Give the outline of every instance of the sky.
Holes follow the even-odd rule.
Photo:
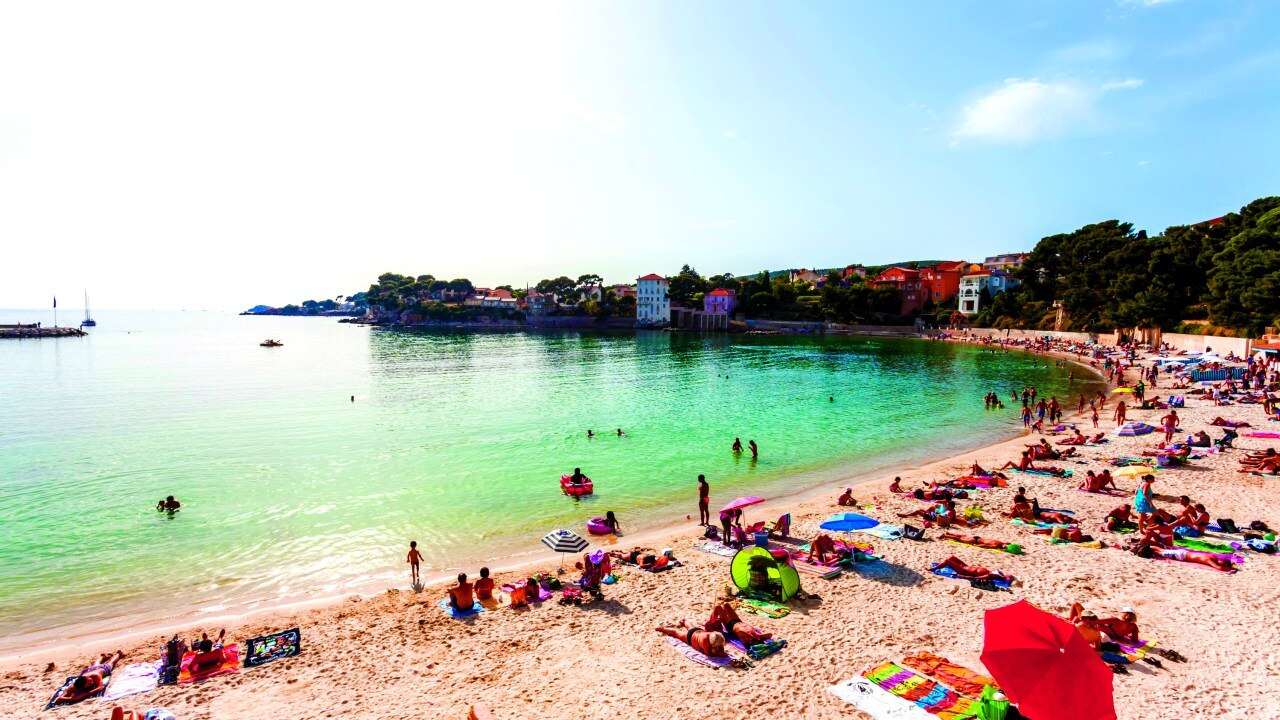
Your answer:
[[[598,273],[613,283],[690,264],[704,274],[943,258],[968,259],[1031,248],[1039,238],[1115,217],[1152,232],[1221,215],[1280,189],[1280,3],[1243,0],[941,0],[933,2],[494,2],[85,2],[0,0],[0,307],[74,306],[86,288],[96,308],[236,310],[355,293],[386,271],[522,286],[546,277]]]

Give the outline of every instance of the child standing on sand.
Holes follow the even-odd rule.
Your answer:
[[[411,567],[411,581],[415,583],[419,581],[419,567],[422,560],[422,556],[418,550],[416,541],[410,541],[410,550],[407,556],[407,561]]]

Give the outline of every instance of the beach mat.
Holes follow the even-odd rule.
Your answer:
[[[66,678],[64,682],[54,692],[43,709],[46,711],[61,705],[72,705],[94,697],[98,697],[104,693],[105,688],[98,691],[75,703],[55,703],[56,700],[76,679],[79,675]],[[103,679],[109,685],[110,675]]]
[[[913,703],[931,715],[948,720],[963,720],[976,717],[977,703],[961,696],[955,691],[914,671],[892,662],[888,662],[864,673],[864,676],[890,693]]]
[[[102,697],[102,701],[111,702],[124,697],[149,692],[157,688],[162,661],[153,662],[134,663],[114,671],[111,676],[111,681]]]
[[[766,617],[776,619],[784,617],[790,613],[790,609],[788,606],[768,601],[749,599],[742,599],[741,604],[742,610]]]
[[[724,545],[722,543],[710,541],[694,544],[694,548],[710,554],[731,558],[737,554],[738,550]]]
[[[777,653],[787,645],[786,640],[779,640],[775,638],[750,646],[746,646],[743,642],[736,637],[731,637],[726,634],[726,642],[746,654],[753,660],[760,660]]]
[[[246,642],[245,667],[255,667],[281,659],[299,655],[301,646],[300,629],[296,627],[291,629],[250,639]]]
[[[1227,556],[1235,556],[1242,548],[1242,544],[1235,543],[1229,544],[1211,542],[1203,539],[1180,536],[1175,536],[1175,545],[1181,547],[1194,550],[1210,552],[1216,554]]]
[[[480,603],[475,602],[470,610],[466,611],[459,611],[449,605],[448,600],[440,600],[438,605],[446,615],[456,619],[463,619],[475,616],[480,613],[484,612],[484,607]]]
[[[828,566],[810,562],[805,559],[802,553],[800,557],[792,556],[791,563],[797,571],[815,575],[825,579],[831,579],[841,574],[842,570],[841,566]]]
[[[930,572],[941,577],[957,580],[961,580],[965,582],[971,582],[968,579],[959,577],[957,573],[952,569],[947,567],[936,567],[930,569]],[[993,579],[992,581],[999,589],[1009,589],[1012,583],[1006,579]]]
[[[733,661],[730,657],[716,658],[705,655],[686,643],[670,636],[664,636],[668,643],[682,655],[695,663],[714,668],[721,668],[730,665]]]
[[[935,717],[913,703],[894,695],[868,679],[862,676],[828,687],[828,692],[852,705],[875,720],[935,720]]]
[[[955,690],[961,695],[974,699],[981,697],[984,688],[988,686],[999,689],[994,679],[953,662],[945,658],[926,651],[922,651],[903,659],[903,665],[939,681]]]
[[[183,656],[178,684],[187,684],[202,681],[220,675],[234,673],[238,671],[240,663],[238,644],[229,644],[222,648],[223,661],[218,665],[196,669],[193,661],[200,654],[190,650]]]
[[[1073,470],[1065,470],[1064,474],[1058,475],[1047,471],[1039,470],[1022,470],[1015,468],[1010,468],[1011,471],[1023,474],[1061,478],[1071,477],[1073,474]]]

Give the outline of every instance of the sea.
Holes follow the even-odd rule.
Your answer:
[[[993,353],[945,342],[881,337],[495,330],[425,330],[374,328],[325,318],[239,316],[231,313],[102,310],[84,338],[0,341],[0,652],[55,637],[66,639],[162,618],[227,612],[375,584],[404,585],[407,544],[416,539],[429,571],[466,569],[483,559],[533,553],[546,533],[564,527],[585,535],[585,521],[612,509],[627,532],[697,517],[697,474],[707,475],[714,509],[740,495],[779,497],[875,470],[942,457],[1013,435],[1020,422],[1011,393],[1029,385],[1065,401],[1089,390],[1086,381],[1027,353]],[[561,494],[559,477],[577,467],[595,481],[595,495],[578,501]],[[734,438],[759,444],[759,460],[730,452]],[[0,310],[0,323],[39,319],[34,311]],[[998,391],[1008,409],[985,411],[983,395]],[[169,494],[183,504],[173,516],[154,509]],[[282,347],[259,346],[267,337],[282,341]]]

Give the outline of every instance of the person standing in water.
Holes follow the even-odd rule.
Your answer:
[[[166,499],[158,502],[156,509],[158,511],[165,511],[171,514],[176,513],[181,507],[181,503],[176,500],[174,496],[170,495],[166,497]]]
[[[698,474],[699,494],[698,505],[701,525],[709,525],[709,486],[703,474]]]
[[[758,449],[757,445],[753,439],[748,441],[748,445],[750,449],[752,456],[752,460],[758,459]]]
[[[416,541],[410,541],[410,549],[406,559],[411,568],[411,581],[415,583],[419,582],[419,569],[422,558],[421,554],[417,549],[417,545]]]
[[[594,438],[594,434],[592,430],[588,428],[587,433],[588,440]]]
[[[743,447],[740,438],[735,437],[732,447],[732,453],[739,454],[743,452]]]
[[[617,431],[617,435],[618,437],[622,437],[625,435],[622,429],[618,427]]]

